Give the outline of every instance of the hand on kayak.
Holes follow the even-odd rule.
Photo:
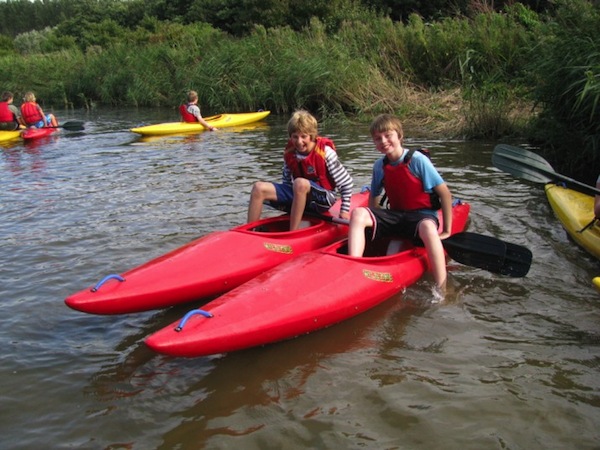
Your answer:
[[[443,232],[439,234],[440,240],[443,240],[451,236],[451,232],[443,231],[445,232]]]

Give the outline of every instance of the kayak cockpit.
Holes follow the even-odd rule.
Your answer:
[[[337,226],[318,218],[303,218],[299,229],[294,231],[290,231],[290,217],[286,215],[284,216],[270,218],[248,224],[235,228],[236,231],[242,231],[256,233],[274,234],[275,233],[312,233],[317,232],[322,228],[334,228]]]
[[[367,242],[365,250],[363,254],[363,258],[374,258],[394,255],[401,252],[414,248],[415,247],[411,240],[392,237],[388,237],[375,240],[376,241]],[[348,255],[348,249],[347,240],[339,243],[334,252],[341,255]]]

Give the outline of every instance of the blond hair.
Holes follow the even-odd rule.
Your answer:
[[[27,102],[35,102],[36,98],[33,92],[29,91],[30,92],[26,92],[24,96],[24,101]]]
[[[198,98],[198,93],[195,91],[192,90],[187,93],[187,99],[188,103],[190,103],[197,100]]]
[[[294,133],[304,133],[310,135],[311,139],[315,140],[317,135],[318,125],[316,118],[311,114],[304,110],[296,110],[292,115],[289,121],[287,127],[289,137]]]
[[[403,129],[401,121],[397,117],[390,114],[381,114],[374,119],[370,126],[370,134],[372,135],[377,132],[382,133],[388,131],[396,131],[400,140],[404,139],[403,138]]]

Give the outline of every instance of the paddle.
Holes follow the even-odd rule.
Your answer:
[[[450,257],[459,263],[507,276],[518,277],[523,277],[528,273],[532,260],[532,252],[525,247],[516,244],[505,242],[494,237],[470,232],[462,232],[453,235],[442,241],[444,248]],[[317,216],[324,220],[339,224],[348,225],[350,221],[340,218],[306,212],[304,214]]]
[[[530,181],[544,184],[558,181],[562,181],[570,187],[580,192],[590,195],[600,195],[600,190],[563,175],[556,173],[550,164],[542,157],[530,151],[521,148],[499,143],[494,149],[492,157],[492,162],[494,166],[516,177]]]
[[[524,277],[528,272],[532,262],[532,252],[525,247],[510,243],[507,242],[507,251],[502,268],[499,273],[503,275],[518,277]]]
[[[83,125],[84,121],[68,121],[61,125],[55,127],[53,126],[46,127],[49,128],[62,128],[69,131],[80,131],[85,129]]]

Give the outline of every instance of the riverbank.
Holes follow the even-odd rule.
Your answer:
[[[413,137],[453,139],[499,139],[505,137],[527,139],[532,122],[538,113],[532,102],[524,100],[514,100],[509,104],[505,105],[499,110],[485,104],[476,105],[465,100],[463,89],[459,88],[433,92],[420,89],[408,89],[403,91],[402,100],[398,105],[399,115],[408,134]],[[368,123],[373,119],[374,115],[363,114],[357,117],[345,119]]]

